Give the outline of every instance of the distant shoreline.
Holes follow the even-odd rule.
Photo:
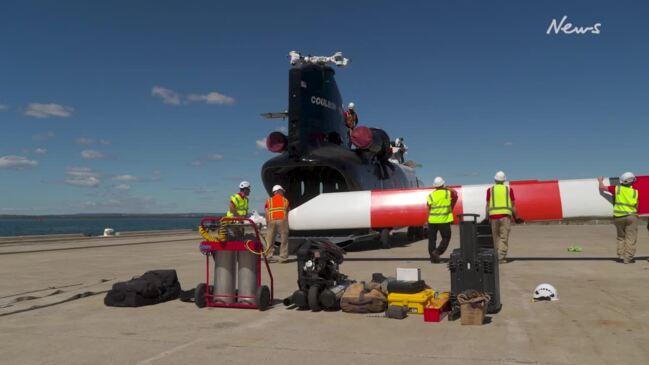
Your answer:
[[[137,237],[151,235],[179,234],[184,233],[196,232],[196,229],[175,229],[170,229],[147,230],[143,231],[120,231],[118,235],[108,236],[103,236],[102,234],[94,235],[90,235],[82,233],[71,233],[49,234],[20,235],[16,236],[0,236],[0,244],[7,243],[27,241],[51,240],[64,239],[75,239],[108,238],[122,238]]]
[[[208,216],[218,216],[218,213],[150,214],[106,214],[99,214],[47,215],[8,215],[0,216],[0,237],[12,237],[69,234],[90,237],[103,235],[105,228],[111,228],[117,232],[150,231],[181,229],[196,229],[203,217]]]

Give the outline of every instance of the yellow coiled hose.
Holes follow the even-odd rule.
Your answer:
[[[249,245],[254,241],[251,240],[247,240],[244,244],[247,250],[252,253],[258,255],[268,256],[268,254],[271,250],[273,246],[266,244],[266,249],[261,248],[263,249],[260,251],[255,251],[251,249]],[[266,243],[264,238],[260,236],[261,239]]]
[[[227,238],[227,231],[225,227],[225,226],[220,225],[217,231],[217,236],[216,238],[209,234],[209,233],[203,226],[199,226],[198,231],[199,233],[206,241],[218,243],[219,242],[224,242]]]
[[[216,243],[225,242],[227,239],[227,230],[224,225],[220,225],[217,231],[216,237],[212,236],[203,226],[199,226],[198,231],[201,236],[207,241]],[[262,249],[261,251],[256,251],[251,248],[250,244],[254,242],[252,240],[248,240],[244,242],[245,248],[250,252],[256,255],[268,256],[268,254],[271,250],[273,246],[266,244],[266,249]],[[260,236],[262,240],[266,243],[264,237]]]

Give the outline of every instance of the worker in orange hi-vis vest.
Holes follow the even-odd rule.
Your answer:
[[[266,201],[265,208],[267,223],[267,230],[266,241],[268,245],[274,245],[277,232],[279,231],[280,237],[280,263],[285,263],[288,259],[288,230],[289,232],[288,219],[289,202],[284,196],[284,189],[279,185],[275,185],[272,190],[273,196]],[[268,257],[272,258],[273,254],[273,250],[272,250]]]

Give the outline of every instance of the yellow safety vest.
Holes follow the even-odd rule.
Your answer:
[[[495,215],[512,215],[512,203],[510,197],[509,187],[503,184],[495,184],[490,190],[489,213],[490,216]]]
[[[452,195],[448,189],[437,189],[432,191],[427,198],[428,204],[430,208],[429,212],[428,223],[435,224],[440,224],[453,222],[453,216],[451,204],[452,200]]]
[[[237,216],[244,217],[248,215],[248,198],[242,198],[240,194],[235,194],[230,197],[230,201],[234,204],[237,212]],[[227,212],[226,217],[234,217],[235,215],[231,212],[229,207]]]
[[[620,185],[616,187],[615,201],[614,210],[614,217],[622,217],[630,215],[637,215],[638,199],[638,191],[630,187]]]

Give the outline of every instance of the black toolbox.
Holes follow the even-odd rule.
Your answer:
[[[501,308],[499,281],[498,256],[494,248],[489,223],[483,224],[477,224],[477,214],[459,214],[460,248],[452,251],[448,265],[451,279],[451,294],[452,318],[459,313],[459,305],[457,301],[457,295],[466,290],[472,289],[488,294],[491,298],[487,308],[487,313],[497,313]],[[465,220],[464,217],[472,217],[472,220]]]

